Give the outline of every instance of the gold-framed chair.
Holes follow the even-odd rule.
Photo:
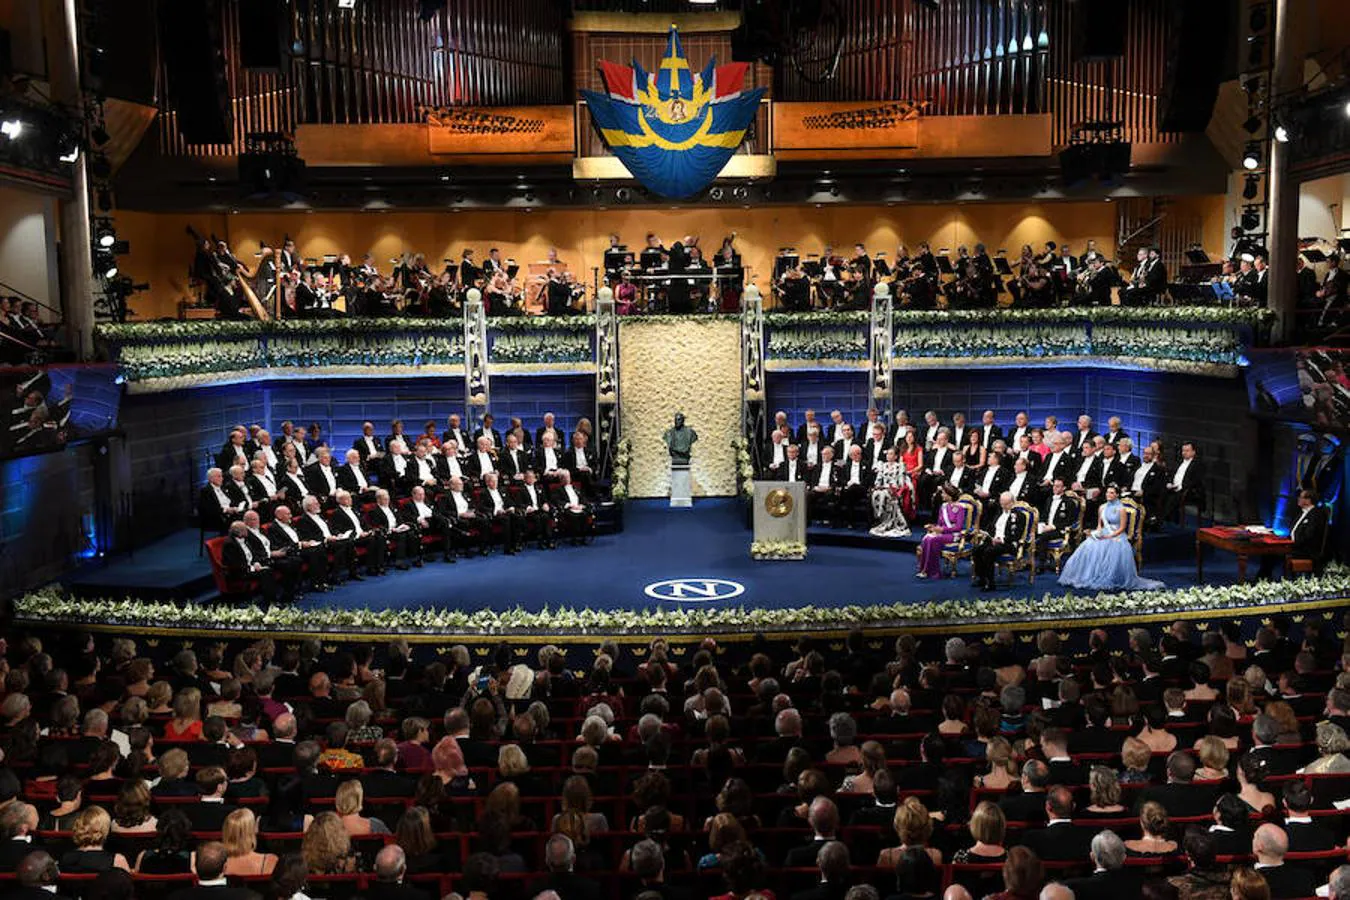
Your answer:
[[[1040,549],[1053,564],[1055,574],[1060,573],[1064,556],[1072,552],[1082,540],[1086,503],[1075,491],[1065,491],[1062,502],[1072,504],[1070,508],[1074,524],[1062,531],[1059,538],[1039,541]]]
[[[996,572],[1006,569],[1010,584],[1018,570],[1026,569],[1029,575],[1029,584],[1034,584],[1036,572],[1038,525],[1039,527],[1039,511],[1027,501],[1017,501],[1012,508],[1020,513],[1025,519],[1025,528],[1021,538],[1009,552],[1002,553],[996,556],[994,562]]]
[[[972,557],[975,545],[975,536],[979,532],[982,510],[982,502],[971,494],[962,494],[955,502],[965,509],[965,521],[963,529],[955,534],[952,541],[942,548],[941,557],[943,561],[949,568],[950,577],[956,577],[959,560]]]
[[[1124,526],[1124,534],[1133,549],[1137,571],[1142,569],[1142,553],[1144,526],[1146,519],[1146,508],[1134,498],[1123,498],[1121,502],[1122,508],[1121,513]]]

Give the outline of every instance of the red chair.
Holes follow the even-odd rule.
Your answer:
[[[257,581],[254,577],[242,581],[230,579],[223,563],[223,548],[229,537],[224,536],[207,539],[204,544],[211,567],[214,581],[218,592],[222,595],[251,595],[257,589]]]

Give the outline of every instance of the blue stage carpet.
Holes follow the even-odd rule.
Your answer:
[[[370,607],[374,609],[522,609],[535,611],[550,607],[641,610],[659,606],[670,609],[690,603],[748,607],[841,606],[856,603],[917,603],[979,596],[965,576],[936,583],[914,578],[914,546],[906,543],[894,550],[812,545],[805,561],[754,561],[749,556],[750,532],[745,526],[745,507],[732,499],[702,499],[690,510],[671,510],[664,501],[633,501],[626,506],[624,533],[599,537],[588,547],[563,546],[554,552],[526,551],[517,556],[498,555],[446,564],[437,559],[420,568],[347,584],[325,594],[306,596],[303,607]],[[71,579],[78,590],[106,595],[141,595],[172,580],[196,584],[210,568],[196,556],[196,532],[184,532],[141,551],[134,560],[117,560]],[[1178,531],[1150,539],[1145,555],[1145,575],[1179,588],[1195,583],[1192,534]],[[708,599],[694,595],[679,603],[644,595],[645,586],[671,579],[724,579],[744,587],[742,594],[729,599]],[[1037,595],[1062,591],[1051,573],[1045,573],[1030,587],[1024,575],[999,594]],[[1236,572],[1232,559],[1213,559],[1206,574],[1212,584],[1232,583]]]
[[[468,559],[452,565],[428,560],[426,567],[351,583],[303,600],[302,607],[508,609],[579,608],[639,610],[693,605],[762,608],[938,601],[981,596],[965,576],[933,582],[914,578],[913,542],[898,542],[895,550],[812,544],[805,561],[761,562],[750,559],[744,505],[733,499],[701,499],[693,509],[670,509],[665,501],[628,502],[623,533],[598,537],[592,545],[578,548],[565,545],[552,552],[530,549],[518,555]],[[138,552],[134,561],[123,558],[80,572],[68,581],[78,592],[103,596],[144,596],[179,588],[178,594],[204,600],[211,595],[200,581],[210,568],[196,553],[196,531],[182,532]],[[1192,533],[1179,531],[1149,538],[1144,574],[1178,588],[1196,583]],[[646,586],[673,579],[720,579],[742,585],[745,592],[726,600],[689,596],[681,603],[645,595]],[[999,594],[1024,596],[1063,592],[1050,572],[1028,585],[1024,574]],[[1233,583],[1236,573],[1232,558],[1215,558],[1207,564],[1206,580],[1216,585]]]

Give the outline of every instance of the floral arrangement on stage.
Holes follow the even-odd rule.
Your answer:
[[[749,450],[749,443],[743,435],[734,439],[731,444],[736,456],[736,472],[740,495],[748,499],[754,496],[754,466]]]
[[[632,441],[626,438],[619,440],[615,449],[614,464],[611,479],[611,496],[616,501],[621,501],[628,498],[629,484],[629,469],[632,453]]]
[[[927,325],[913,329],[907,323],[897,326],[892,350],[895,357],[906,358],[940,357],[945,358],[1013,357],[1036,358],[1090,355],[1092,344],[1085,329],[1071,325],[1037,325],[1009,327],[978,324],[961,324]]]
[[[499,334],[492,337],[489,353],[490,364],[510,363],[526,364],[593,363],[593,353],[589,331],[572,331],[552,332],[522,331]]]
[[[490,332],[507,333],[524,333],[557,332],[591,335],[595,328],[595,316],[588,314],[567,316],[526,316],[488,317],[487,324]]]
[[[792,541],[753,541],[750,546],[750,555],[752,559],[765,561],[790,560],[804,560],[808,551],[805,543]]]
[[[54,586],[14,600],[14,619],[23,622],[54,622],[132,627],[165,627],[255,632],[264,631],[388,633],[500,633],[511,632],[652,633],[736,630],[838,628],[843,622],[851,626],[895,627],[1130,616],[1171,616],[1188,612],[1276,608],[1286,612],[1299,610],[1298,604],[1342,605],[1350,594],[1350,571],[1338,566],[1317,577],[1219,587],[1203,585],[1169,590],[1087,594],[1045,594],[1040,597],[984,597],[916,604],[903,603],[833,607],[687,609],[603,610],[568,608],[469,612],[447,609],[386,610],[205,605],[106,598],[73,598]]]
[[[1171,328],[1160,326],[1135,326],[1131,327],[1105,326],[1094,329],[1092,337],[1094,352],[1099,356],[1143,357],[1192,362],[1240,366],[1245,360],[1244,346],[1236,332],[1230,329],[1198,328],[1193,329]]]
[[[742,370],[739,316],[723,315],[621,317],[619,327],[620,433],[632,441],[630,497],[661,497],[669,495],[669,453],[661,437],[679,411],[700,437],[694,446],[691,463],[694,497],[735,495],[736,461],[730,442],[741,430],[742,407],[741,386]]]
[[[807,326],[774,328],[768,332],[766,360],[864,360],[868,358],[867,330],[865,324],[851,324],[840,326]]]

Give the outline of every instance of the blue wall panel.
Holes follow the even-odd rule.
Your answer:
[[[767,415],[770,421],[777,410],[785,410],[794,428],[803,420],[803,412],[809,408],[816,411],[818,421],[824,423],[830,421],[830,411],[840,409],[846,420],[855,424],[864,421],[869,399],[869,372],[863,371],[819,372],[802,372],[784,371],[767,373]]]

